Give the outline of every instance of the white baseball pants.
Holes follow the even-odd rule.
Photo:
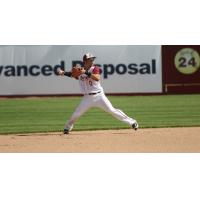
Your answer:
[[[119,120],[131,126],[132,124],[136,122],[136,120],[129,117],[123,112],[120,110],[113,107],[111,103],[108,99],[103,92],[92,95],[84,95],[79,105],[74,112],[71,117],[67,122],[65,126],[69,131],[72,130],[73,126],[74,123],[88,110],[93,107],[97,107],[100,108],[109,113],[114,117]]]

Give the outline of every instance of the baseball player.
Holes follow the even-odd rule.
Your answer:
[[[125,113],[120,110],[113,107],[111,103],[106,96],[105,97],[104,91],[100,83],[100,77],[101,69],[93,64],[96,57],[91,54],[92,53],[88,53],[83,56],[83,67],[73,67],[71,72],[66,72],[60,69],[58,71],[58,75],[71,77],[75,78],[79,81],[80,89],[83,95],[84,95],[80,103],[70,118],[66,123],[64,130],[64,134],[69,134],[69,133],[72,129],[75,122],[89,109],[93,107],[97,107],[100,108],[109,113],[114,117],[119,120],[127,124],[136,131],[138,128],[138,124],[136,120],[127,116]]]

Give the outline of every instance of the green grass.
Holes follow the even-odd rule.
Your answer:
[[[0,134],[17,133],[38,132],[61,131],[66,121],[70,116],[80,101],[81,97],[66,97],[62,98],[39,98],[17,99],[0,99]],[[200,95],[170,95],[168,96],[136,96],[130,97],[126,96],[120,97],[109,96],[110,101],[112,102],[113,106],[122,110],[128,115],[134,118],[139,122],[140,128],[159,127],[177,127],[196,126],[200,126]],[[98,109],[91,109],[79,119],[75,125],[74,130],[108,129],[130,128],[127,125],[115,119],[110,115]]]

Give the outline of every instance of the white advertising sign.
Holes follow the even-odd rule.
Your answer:
[[[153,45],[88,45],[65,45],[53,46],[40,45],[36,46],[0,46],[0,96],[19,95],[42,95],[75,94],[79,94],[80,92],[78,82],[74,79],[67,77],[60,77],[56,75],[57,68],[62,68],[69,71],[74,63],[80,63],[84,54],[90,52],[97,57],[95,61],[95,64],[99,65],[102,70],[101,79],[101,83],[106,93],[158,93],[162,92],[162,77],[161,54],[161,46]]]

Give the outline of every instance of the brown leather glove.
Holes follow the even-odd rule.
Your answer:
[[[71,69],[72,75],[71,76],[75,78],[78,78],[81,74],[85,73],[85,72],[84,68],[80,67],[72,67],[72,71]]]

